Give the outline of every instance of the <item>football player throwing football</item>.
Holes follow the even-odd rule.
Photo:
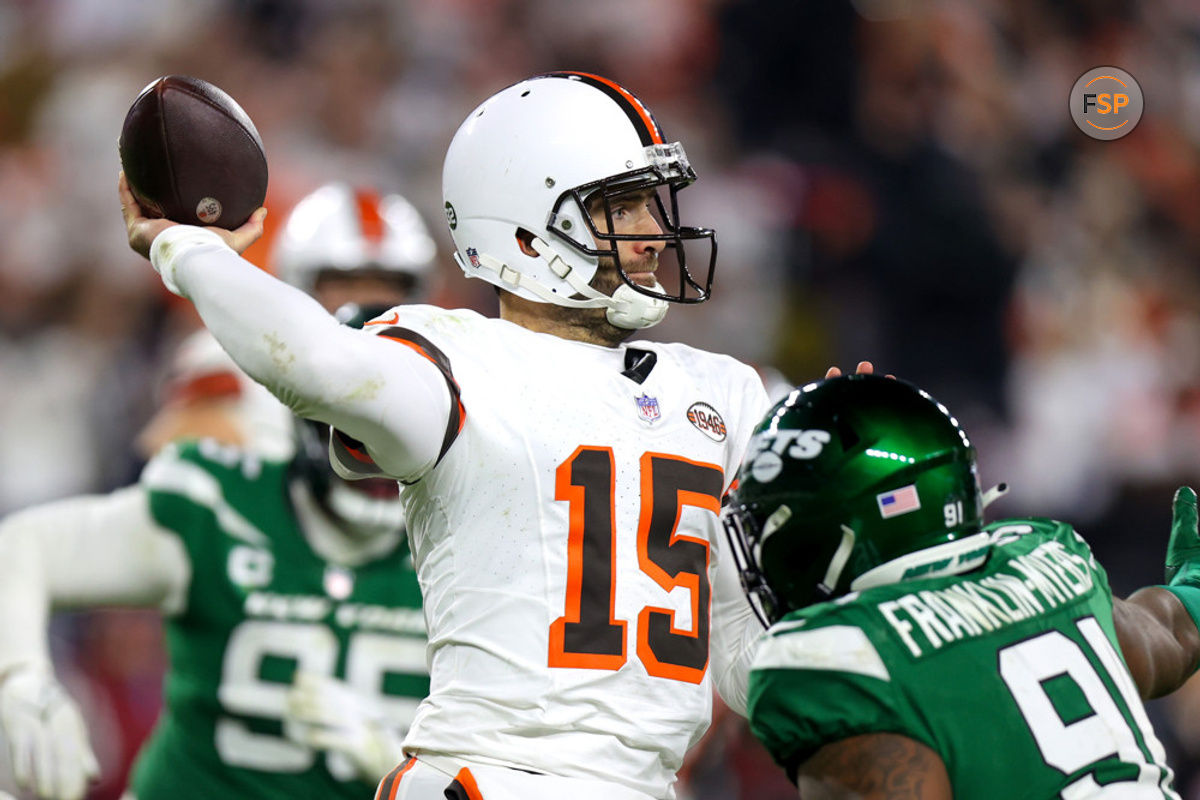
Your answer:
[[[407,522],[428,617],[432,688],[404,742],[408,759],[381,783],[379,794],[392,800],[441,800],[446,795],[492,797],[669,800],[684,753],[709,724],[713,685],[732,708],[744,710],[749,657],[762,628],[741,593],[717,515],[752,428],[769,404],[759,376],[745,363],[675,343],[628,341],[676,306],[703,303],[711,292],[716,253],[714,231],[683,223],[679,197],[697,177],[686,153],[630,90],[605,78],[576,71],[534,76],[496,93],[470,113],[450,142],[443,169],[444,210],[461,270],[496,287],[500,318],[424,305],[399,305],[355,332],[338,325],[317,303],[237,257],[261,231],[260,216],[233,233],[146,219],[123,184],[121,196],[131,247],[150,258],[170,289],[192,301],[206,325],[242,368],[299,414],[331,424],[333,464],[345,476],[388,476],[403,481]]]

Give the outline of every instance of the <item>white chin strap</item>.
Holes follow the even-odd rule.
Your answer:
[[[606,308],[606,318],[613,326],[626,330],[637,330],[652,327],[663,320],[670,304],[665,300],[648,296],[623,283],[616,289],[611,297],[600,292],[581,279],[578,273],[541,239],[534,237],[532,247],[547,264],[552,272],[561,279],[577,294],[588,299],[574,299],[552,291],[537,281],[482,252],[478,256],[479,265],[497,274],[503,286],[526,289],[543,301],[569,308]],[[454,257],[463,267],[461,255],[455,251]],[[657,282],[650,289],[662,289]]]

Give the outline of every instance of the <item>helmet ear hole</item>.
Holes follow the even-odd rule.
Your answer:
[[[540,255],[533,245],[536,235],[532,232],[524,228],[517,227],[515,234],[521,252],[532,258],[539,258]]]

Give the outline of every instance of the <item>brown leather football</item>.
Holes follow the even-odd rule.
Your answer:
[[[147,216],[165,218],[182,223],[235,229],[244,223],[265,199],[268,175],[267,164],[261,138],[249,116],[225,91],[203,80],[185,75],[166,75],[149,84],[134,101],[125,117],[119,141],[120,160],[131,190]]]

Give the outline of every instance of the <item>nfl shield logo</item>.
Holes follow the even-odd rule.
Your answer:
[[[475,268],[480,268],[481,264],[477,248],[469,247],[466,251],[470,264]]]
[[[657,398],[651,397],[644,393],[640,397],[636,398],[640,418],[646,423],[651,424],[660,418],[661,415]]]

